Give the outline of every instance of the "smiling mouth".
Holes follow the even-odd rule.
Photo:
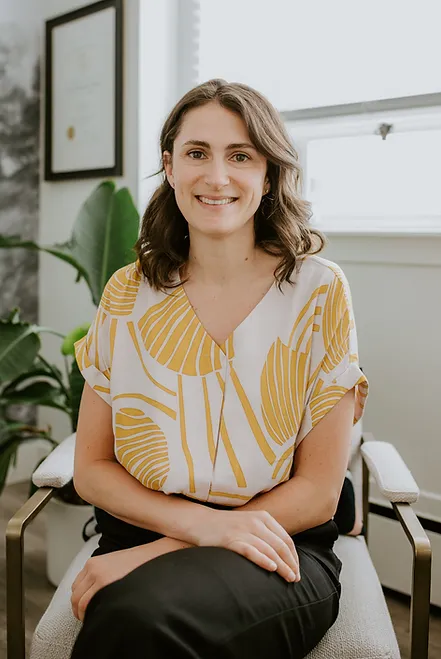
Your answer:
[[[229,205],[238,200],[234,197],[227,197],[219,199],[211,199],[207,197],[199,195],[196,195],[197,200],[204,205],[211,206],[222,206]]]

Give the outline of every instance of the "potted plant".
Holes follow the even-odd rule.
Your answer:
[[[45,439],[51,447],[56,445],[49,428],[39,428],[34,423],[24,421],[16,411],[16,406],[31,406],[38,405],[54,407],[69,413],[69,394],[64,385],[61,373],[56,367],[49,364],[40,353],[40,341],[39,334],[47,329],[21,321],[19,311],[15,308],[7,318],[0,320],[0,494],[3,490],[10,465],[15,461],[18,449],[24,443],[38,439]]]
[[[74,356],[74,343],[87,333],[89,324],[83,324],[64,336],[53,330],[28,324],[20,320],[18,312],[12,311],[10,317],[0,322],[0,493],[6,479],[7,473],[21,443],[43,437],[53,448],[62,438],[53,438],[50,428],[44,429],[22,423],[9,412],[14,404],[58,407],[69,415],[73,434],[76,430],[80,400],[84,383]],[[0,235],[0,248],[22,248],[45,251],[67,262],[75,268],[77,282],[84,278],[94,303],[97,307],[107,281],[116,270],[132,262],[136,256],[133,249],[138,237],[139,215],[129,191],[125,188],[116,191],[114,183],[107,181],[100,184],[83,204],[75,221],[70,239],[64,244],[43,246],[31,241],[23,241],[17,236]],[[47,507],[48,531],[48,578],[56,586],[72,559],[81,547],[83,523],[92,516],[92,510],[76,493],[72,482],[58,491]],[[67,367],[64,377],[59,368],[48,363],[40,353],[39,333],[49,330],[63,338],[61,349]]]

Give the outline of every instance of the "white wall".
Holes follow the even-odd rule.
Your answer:
[[[75,284],[75,271],[68,265],[49,255],[41,254],[39,290],[40,300],[40,324],[54,328],[63,333],[67,333],[76,326],[92,319],[95,310],[85,283]],[[138,197],[138,183],[139,135],[138,120],[139,0],[125,2],[124,23],[124,102],[123,141],[124,175],[114,179],[118,187],[127,186],[136,201]],[[44,245],[65,241],[70,235],[73,223],[82,203],[102,179],[94,179],[50,182],[44,180],[41,172],[40,231],[39,242]],[[61,440],[70,432],[69,420],[63,413],[45,408],[40,409],[40,424],[52,424],[54,437]],[[76,9],[89,3],[72,0],[40,0],[43,21]],[[55,336],[43,335],[43,348],[46,358],[62,367],[64,366],[60,353],[60,342]],[[42,125],[42,147],[44,142]]]
[[[339,263],[347,275],[351,287],[359,340],[360,362],[370,382],[370,394],[364,420],[364,430],[373,432],[376,439],[390,442],[395,445],[410,468],[421,490],[420,498],[414,509],[424,517],[441,522],[441,482],[439,477],[441,461],[440,381],[441,361],[441,237],[331,236],[323,256]],[[375,563],[384,584],[407,593],[411,564],[406,538],[397,530],[398,524],[371,515],[371,547]],[[441,535],[431,534],[434,547],[433,569],[439,580],[433,580],[433,601],[441,606]],[[384,504],[379,492],[373,487],[371,500]],[[394,548],[394,552],[384,551],[385,546]],[[392,554],[395,568],[391,569]]]

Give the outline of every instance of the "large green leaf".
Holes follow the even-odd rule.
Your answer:
[[[98,304],[107,281],[116,270],[135,260],[134,246],[138,237],[139,221],[139,215],[132,198],[127,188],[123,188],[116,193],[114,183],[107,181],[99,185],[92,193],[81,208],[74,225],[70,246],[72,255],[88,274],[90,286],[94,303]]]
[[[8,423],[4,420],[0,418],[0,495],[4,488],[8,472],[10,467],[15,461],[18,449],[22,443],[36,440],[37,439],[46,439],[54,448],[57,443],[48,435],[47,431],[15,422]]]
[[[1,398],[8,395],[9,393],[13,392],[21,386],[24,386],[25,381],[32,381],[41,377],[46,378],[54,379],[59,382],[62,378],[61,372],[53,365],[49,368],[39,360],[39,355],[31,368],[27,372],[23,373],[16,378],[9,382],[0,394],[0,405],[1,403]]]
[[[2,404],[25,404],[38,405],[60,409],[66,412],[69,412],[65,395],[59,385],[55,386],[51,383],[46,381],[36,381],[22,388],[11,391],[2,397]]]
[[[50,254],[72,265],[77,271],[77,281],[84,278],[90,289],[90,284],[88,274],[84,268],[75,258],[72,252],[71,243],[70,241],[60,244],[56,244],[52,246],[41,246],[33,241],[27,240],[22,240],[20,236],[16,235],[7,236],[0,233],[0,248],[23,248],[42,251]]]
[[[14,311],[7,320],[0,319],[0,383],[15,379],[21,375],[32,370],[34,362],[41,346],[39,336],[43,332],[48,332],[58,336],[64,339],[64,335],[57,332],[51,329],[19,321],[18,313]]]
[[[12,322],[0,320],[0,382],[12,380],[31,369],[40,348],[40,340],[38,335],[35,331],[35,326],[26,323],[18,322]]]
[[[23,241],[19,236],[8,236],[0,235],[0,248],[24,248],[41,250],[51,254],[71,264],[77,271],[77,280],[83,277],[90,288],[94,304],[98,305],[105,285],[113,273],[120,268],[134,261],[136,257],[134,247],[138,237],[139,223],[139,215],[128,188],[122,188],[115,193],[115,183],[106,180],[97,187],[83,204],[75,221],[71,237],[66,243],[50,246],[41,246],[30,240]]]
[[[64,356],[75,356],[75,348],[74,350],[75,343],[85,336],[87,334],[90,327],[90,323],[86,323],[79,326],[67,334],[65,338],[61,347],[61,351]]]

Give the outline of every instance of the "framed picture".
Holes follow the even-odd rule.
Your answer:
[[[123,0],[103,0],[57,17],[46,22],[45,44],[46,48],[45,79],[46,104],[45,109],[45,180],[59,180],[114,176],[122,175],[123,68]]]

